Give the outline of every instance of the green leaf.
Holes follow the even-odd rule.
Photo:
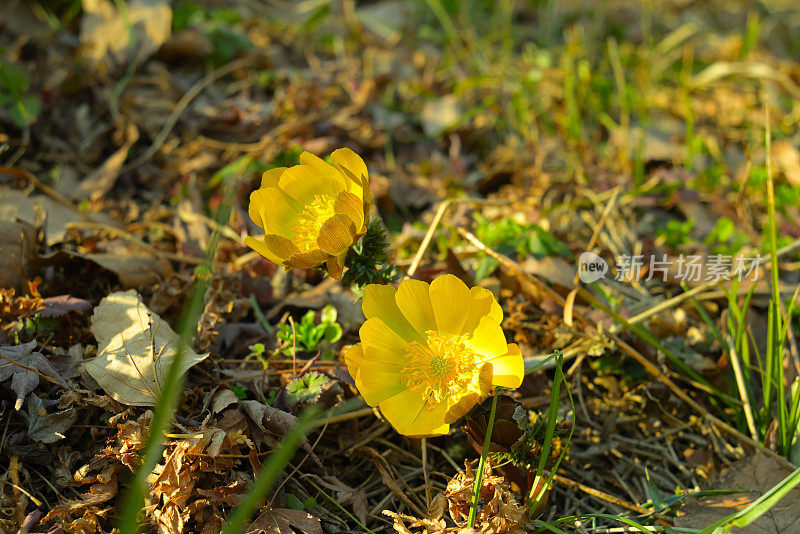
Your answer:
[[[11,63],[4,61],[0,61],[0,86],[8,92],[14,99],[18,99],[29,89],[29,80],[26,73]]]
[[[18,127],[23,128],[30,126],[37,118],[40,108],[40,101],[38,97],[29,95],[19,98],[9,110],[10,117]]]
[[[321,312],[321,323],[335,323],[337,318],[337,312],[336,308],[331,305],[326,305]]]
[[[328,377],[319,373],[312,371],[292,381],[285,387],[291,404],[302,403],[311,403],[316,402],[326,386],[330,381]]]

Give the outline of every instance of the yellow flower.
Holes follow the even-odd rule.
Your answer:
[[[459,278],[449,274],[437,277],[430,285],[422,281],[405,279],[396,290],[393,286],[370,284],[365,290],[362,307],[367,319],[359,330],[361,343],[349,348],[345,354],[345,362],[358,390],[369,405],[379,406],[384,416],[399,433],[415,437],[423,437],[447,434],[451,424],[488,396],[496,385],[515,389],[521,385],[525,367],[517,344],[508,344],[500,324],[503,318],[502,310],[489,290],[479,287],[468,288]]]
[[[262,237],[246,236],[244,243],[272,262],[287,268],[313,268],[325,262],[329,273],[334,279],[341,279],[344,260],[348,250],[366,230],[369,223],[370,196],[367,167],[362,159],[350,149],[342,148],[331,153],[332,165],[306,151],[299,156],[300,164],[289,168],[281,167],[263,173],[261,187],[250,195],[249,216],[266,234]]]

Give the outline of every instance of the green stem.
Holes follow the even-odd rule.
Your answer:
[[[485,461],[487,456],[494,424],[497,401],[497,396],[496,392],[493,396],[491,410],[488,423],[477,472],[475,476],[472,499],[468,519],[468,527],[474,529],[477,511],[477,507],[484,469]]]

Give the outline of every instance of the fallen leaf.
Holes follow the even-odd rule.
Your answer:
[[[323,532],[320,520],[308,513],[300,510],[288,509],[271,509],[262,514],[248,526],[244,531],[248,534],[264,533],[269,534],[294,534],[299,531],[305,534],[322,534]]]
[[[703,528],[748,506],[792,472],[771,457],[758,453],[733,463],[730,467],[709,489],[742,491],[742,493],[713,495],[699,498],[687,497],[685,504],[681,507],[675,520],[675,527],[686,528]],[[762,534],[780,532],[800,532],[800,488],[795,488],[774,506],[745,529],[735,528],[730,532]]]
[[[254,400],[246,400],[241,402],[245,412],[262,432],[268,432],[281,437],[287,434],[297,423],[297,417],[287,412],[259,402]],[[311,458],[318,466],[323,467],[319,459],[314,453],[306,438],[301,439],[301,448],[308,453]]]
[[[27,403],[28,417],[28,437],[36,441],[47,444],[54,443],[66,437],[65,433],[74,423],[77,417],[77,411],[71,407],[65,410],[59,411],[51,414],[47,412],[41,399],[35,395],[31,395],[28,399]]]
[[[161,393],[162,384],[177,353],[177,335],[163,319],[149,310],[134,290],[115,292],[104,298],[96,308],[92,317],[92,331],[98,341],[98,356],[86,363],[86,370],[111,397],[124,404],[139,406],[151,406],[157,403]],[[187,346],[179,370],[182,375],[192,366],[206,358],[208,354],[198,355]]]
[[[139,137],[139,132],[135,125],[130,123],[125,130],[125,141],[122,146],[109,157],[102,164],[83,179],[70,195],[73,200],[83,200],[91,198],[97,198],[110,191],[117,179],[121,171],[130,149]]]
[[[11,379],[11,388],[17,395],[15,409],[19,411],[26,396],[36,388],[40,381],[41,375],[48,377],[67,388],[67,384],[42,353],[32,351],[36,346],[36,341],[14,346],[0,346],[0,382]]]
[[[97,253],[93,254],[82,254],[75,253],[73,254],[89,260],[114,273],[123,287],[131,289],[151,285],[164,279],[172,273],[172,267],[167,260],[146,254]]]
[[[64,316],[71,312],[83,312],[91,309],[91,303],[85,300],[67,295],[62,295],[48,298],[42,300],[43,308],[38,314],[43,317],[51,317]]]
[[[168,3],[162,0],[133,0],[126,3],[126,13],[121,13],[111,0],[82,0],[83,15],[81,21],[80,40],[85,55],[98,65],[109,61],[120,64],[136,61],[141,62],[154,53],[169,36],[171,31],[172,11]]]
[[[306,477],[313,478],[321,485],[336,492],[336,500],[341,504],[351,504],[354,512],[357,517],[362,523],[366,523],[369,508],[366,496],[363,490],[350,487],[334,476],[328,475],[323,478],[309,473]]]
[[[784,175],[790,184],[796,186],[800,186],[800,151],[788,141],[776,141],[772,147],[772,156],[778,168]]]
[[[31,262],[36,256],[36,233],[34,228],[27,224],[0,220],[0,250],[4,251],[0,257],[0,287],[22,289],[24,282],[30,278],[30,268]]]
[[[430,100],[424,104],[420,116],[424,133],[428,136],[434,138],[457,125],[461,115],[461,109],[459,99],[453,95],[447,95],[440,98]]]
[[[27,195],[17,189],[0,188],[0,221],[15,222],[19,220],[34,226],[40,224],[42,216],[44,217],[45,236],[44,243],[50,246],[63,242],[71,223],[82,222],[86,219],[99,223],[110,224],[115,224],[114,219],[103,213],[94,213],[81,215],[76,211],[44,195]]]

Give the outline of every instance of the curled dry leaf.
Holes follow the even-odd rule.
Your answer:
[[[45,409],[43,401],[39,397],[34,394],[29,396],[27,401],[28,419],[28,437],[36,441],[47,444],[54,443],[66,437],[65,433],[74,423],[77,417],[77,411],[72,407],[51,414]]]
[[[246,528],[245,532],[248,534],[264,533],[273,534],[293,534],[296,532],[302,532],[305,534],[322,534],[323,530],[319,519],[304,511],[291,509],[270,509],[262,514]]]
[[[66,383],[42,353],[32,351],[36,346],[36,341],[15,346],[6,346],[0,347],[0,382],[11,379],[11,388],[17,395],[15,409],[19,411],[26,396],[38,386],[42,377],[48,378],[66,388],[68,387]]]
[[[92,319],[92,331],[99,343],[97,356],[86,363],[86,370],[111,397],[124,404],[139,406],[151,406],[156,404],[169,369],[177,354],[177,335],[163,319],[149,310],[134,290],[117,292],[105,297],[95,309]],[[192,366],[206,358],[208,354],[199,355],[186,346],[180,366],[179,373],[184,373]]]

